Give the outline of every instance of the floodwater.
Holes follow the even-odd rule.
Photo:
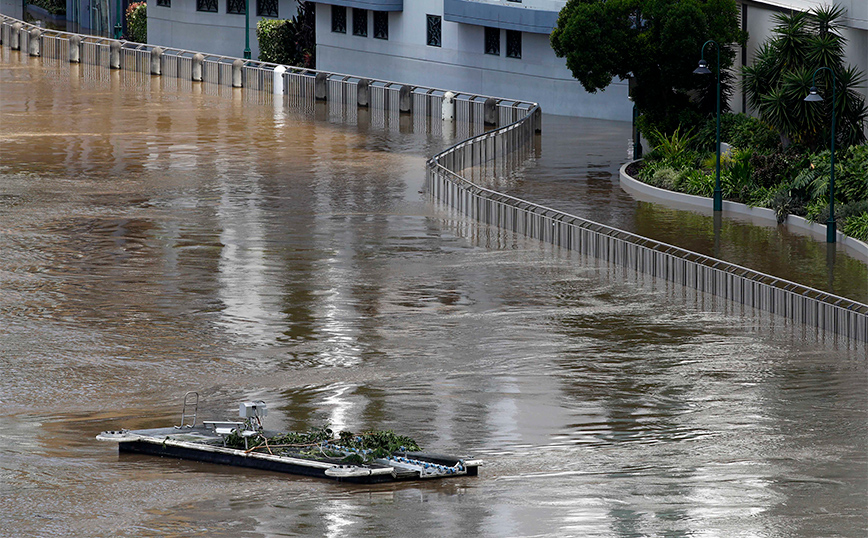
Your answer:
[[[473,226],[427,203],[421,194],[425,158],[445,145],[447,136],[360,115],[342,123],[320,107],[297,112],[246,100],[239,91],[172,90],[165,81],[64,65],[50,66],[4,49],[0,70],[0,490],[2,536],[662,536],[863,537],[868,531],[868,370],[865,347],[820,338],[778,320],[495,230]],[[115,446],[93,440],[103,430],[177,424],[186,390],[200,392],[200,418],[231,418],[241,400],[256,398],[269,403],[268,428],[394,429],[433,451],[473,455],[486,460],[479,476],[432,482],[358,486],[153,457],[118,455]],[[596,202],[565,200],[620,223],[667,222],[668,211],[628,201],[611,175],[623,156],[629,125],[547,118],[541,156],[516,177],[529,192],[559,183],[572,194],[599,195]],[[559,155],[566,132],[585,143]]]

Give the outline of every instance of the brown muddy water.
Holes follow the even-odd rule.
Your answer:
[[[295,112],[246,99],[239,91],[175,90],[165,81],[22,58],[4,48],[0,71],[0,480],[2,536],[652,536],[863,537],[868,531],[868,366],[865,348],[822,339],[767,317],[491,229],[477,228],[430,205],[421,194],[425,158],[445,145],[444,136],[362,117],[340,122],[321,108]],[[394,429],[434,451],[473,455],[487,461],[478,477],[394,485],[358,486],[183,461],[122,454],[93,437],[102,430],[163,426],[179,421],[181,397],[189,389],[201,394],[200,418],[231,418],[241,400],[256,398],[269,402],[269,428]],[[624,156],[628,124],[547,117],[540,157],[513,178],[514,190],[556,206],[554,192],[579,214],[642,232],[668,228],[672,211],[632,201],[619,190],[614,173]],[[760,260],[785,239],[769,239],[753,252],[745,236],[723,247]],[[825,255],[811,271],[823,275]],[[803,270],[778,260],[792,274]]]

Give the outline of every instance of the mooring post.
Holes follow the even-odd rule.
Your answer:
[[[81,43],[82,39],[80,35],[73,35],[69,41],[69,63],[80,63],[81,59]]]
[[[163,53],[163,49],[159,47],[155,47],[155,48],[151,50],[150,59],[150,71],[151,75],[161,76],[161,60]]]
[[[41,39],[42,31],[38,28],[34,28],[30,31],[29,48],[29,52],[28,50],[30,56],[40,56],[41,50]]]
[[[317,100],[324,101],[328,100],[328,73],[317,73],[315,80],[315,99]]]
[[[22,28],[22,24],[19,22],[17,22],[12,25],[11,33],[10,48],[13,50],[20,50],[20,32]]]
[[[121,56],[120,52],[121,48],[121,43],[118,41],[111,41],[109,46],[110,50],[110,69],[120,69],[121,65]]]
[[[200,53],[195,53],[192,59],[192,80],[200,82],[203,80],[203,72],[204,56]]]
[[[484,103],[484,125],[489,126],[497,127],[498,123],[497,99],[493,98],[487,98]]]
[[[413,113],[413,87],[408,85],[404,85],[400,87],[399,94],[399,111],[402,113]]]

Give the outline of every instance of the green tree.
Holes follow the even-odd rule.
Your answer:
[[[749,103],[759,114],[761,118],[777,130],[785,147],[794,141],[817,151],[831,139],[832,77],[826,69],[816,75],[816,85],[824,99],[823,103],[804,102],[804,98],[811,87],[813,74],[817,68],[827,67],[835,73],[836,85],[835,89],[836,141],[843,147],[859,144],[865,141],[864,127],[868,112],[864,98],[854,89],[865,82],[864,74],[854,67],[844,65],[844,52],[846,41],[840,33],[840,20],[843,15],[842,7],[822,6],[807,12],[781,13],[775,14],[776,25],[770,38],[759,49],[753,64],[743,69],[744,87]]]
[[[711,38],[721,45],[720,57],[721,69],[726,70],[732,66],[735,54],[732,44],[744,44],[747,35],[738,28],[735,0],[569,0],[560,13],[556,27],[551,35],[551,45],[557,55],[566,58],[566,65],[587,91],[592,93],[607,88],[616,75],[621,81],[634,76],[636,84],[631,96],[642,118],[643,131],[647,132],[653,127],[670,134],[681,124],[688,125],[701,121],[701,115],[714,113],[716,106],[716,76],[694,76],[702,45]],[[710,43],[705,50],[705,56],[713,73],[717,70],[717,50]],[[731,92],[730,77],[725,71],[722,78],[723,110]]]

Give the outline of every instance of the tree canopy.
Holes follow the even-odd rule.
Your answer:
[[[744,44],[747,35],[738,28],[737,10],[735,0],[569,0],[560,13],[556,27],[551,35],[551,44],[557,56],[566,58],[566,65],[586,90],[592,93],[607,88],[616,76],[623,81],[632,76],[636,83],[631,95],[646,126],[653,126],[664,132],[672,132],[682,123],[687,125],[699,121],[698,116],[714,112],[716,107],[716,76],[693,75],[704,43],[711,38],[721,45],[719,66],[725,71],[732,66],[735,54],[732,44]],[[705,48],[705,57],[712,72],[717,73],[717,51],[712,43]],[[723,73],[724,105],[731,91],[728,73]]]

